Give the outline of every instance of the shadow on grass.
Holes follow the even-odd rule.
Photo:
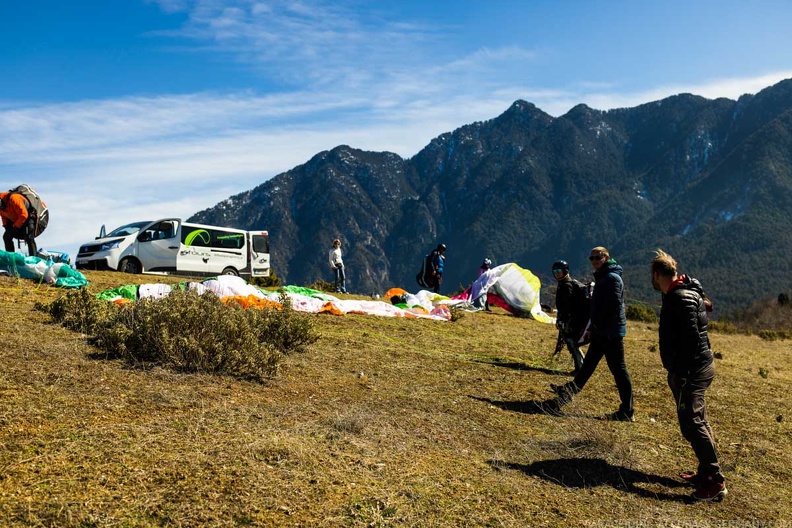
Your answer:
[[[475,359],[474,362],[522,371],[535,371],[550,375],[561,376],[569,376],[569,371],[548,368],[546,367],[536,366],[517,361],[509,361],[498,358],[493,358],[489,359]]]
[[[487,463],[496,470],[509,469],[520,471],[527,475],[535,476],[565,487],[582,489],[594,487],[607,486],[643,497],[666,501],[687,503],[691,501],[687,494],[674,494],[652,489],[659,486],[667,488],[681,488],[684,484],[668,477],[649,474],[620,466],[614,466],[602,459],[586,458],[562,458],[560,459],[539,461],[531,464],[522,464],[491,460]]]
[[[558,411],[555,398],[544,400],[510,401],[501,401],[477,396],[469,395],[470,398],[479,401],[484,402],[504,410],[528,414],[558,416],[569,416],[566,414]]]

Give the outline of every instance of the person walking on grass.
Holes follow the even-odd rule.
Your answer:
[[[588,322],[590,309],[587,290],[585,285],[573,279],[569,272],[569,264],[564,260],[559,260],[553,263],[552,270],[553,276],[557,280],[556,299],[557,314],[556,319],[556,326],[559,331],[558,353],[565,344],[573,358],[574,370],[573,374],[577,374],[582,368],[584,357],[579,347],[580,339]]]
[[[334,272],[334,289],[336,293],[347,293],[345,286],[345,270],[342,257],[341,242],[339,239],[335,239],[329,252],[329,263]]]
[[[605,247],[596,247],[591,250],[589,259],[594,269],[595,286],[592,293],[589,326],[583,334],[582,341],[590,339],[590,344],[582,365],[572,381],[562,385],[551,385],[551,389],[558,395],[547,412],[560,415],[562,406],[570,402],[575,395],[580,392],[596,369],[600,361],[604,357],[616,383],[621,403],[617,411],[603,416],[607,420],[634,422],[634,415],[632,381],[626,365],[623,340],[626,334],[626,317],[624,299],[624,285],[622,279],[622,267],[612,258]]]
[[[690,471],[680,474],[683,480],[696,488],[692,495],[693,499],[699,501],[720,500],[728,493],[718,460],[713,431],[707,419],[705,395],[715,376],[714,363],[708,336],[708,313],[712,308],[712,304],[707,298],[699,281],[677,273],[677,262],[669,255],[658,248],[651,263],[651,279],[654,289],[662,293],[662,303],[659,326],[659,345],[662,364],[667,371],[667,380],[676,403],[678,421],[682,435],[690,443],[698,462],[697,472]]]

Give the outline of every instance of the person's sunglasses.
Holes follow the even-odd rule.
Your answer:
[[[589,260],[592,261],[602,260],[603,256],[604,255],[599,255],[597,256],[589,256]]]
[[[554,269],[551,271],[555,274],[559,273],[563,273],[565,271],[562,269]]]

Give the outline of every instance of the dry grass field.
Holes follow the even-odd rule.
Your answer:
[[[733,334],[712,334],[718,375],[707,400],[730,493],[722,503],[689,504],[677,473],[696,467],[692,452],[679,433],[672,400],[658,356],[656,324],[630,322],[625,347],[635,389],[636,423],[611,423],[598,417],[617,408],[617,392],[604,362],[563,418],[548,416],[535,404],[551,397],[548,383],[565,381],[572,363],[566,351],[554,359],[555,327],[500,312],[467,314],[452,323],[359,316],[312,315],[321,338],[304,353],[287,355],[277,376],[262,384],[223,376],[179,373],[161,368],[133,369],[87,344],[85,337],[52,323],[48,315],[33,309],[35,301],[50,302],[65,292],[29,281],[0,276],[0,524],[4,526],[448,526],[792,526],[791,406],[787,395],[792,378],[790,342]],[[161,277],[87,272],[92,292],[132,282],[157,282]]]

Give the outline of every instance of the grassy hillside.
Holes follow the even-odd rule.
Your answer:
[[[547,384],[564,380],[572,362],[565,350],[557,361],[552,358],[555,328],[500,312],[469,314],[454,322],[386,319],[368,316],[314,316],[322,338],[305,353],[287,356],[277,377],[263,384],[226,377],[128,368],[87,344],[84,337],[49,322],[49,316],[32,308],[36,301],[50,302],[64,292],[29,281],[0,277],[0,510],[4,526],[608,526],[629,520],[649,526],[712,525],[728,520],[790,520],[792,419],[787,393],[792,378],[788,341],[767,341],[751,335],[713,334],[719,374],[707,400],[731,494],[720,504],[687,504],[676,474],[696,467],[691,450],[679,433],[672,400],[656,350],[657,325],[631,322],[625,348],[635,387],[636,423],[610,423],[597,418],[617,408],[617,392],[604,362],[564,418],[539,413],[534,403],[551,397]],[[157,278],[88,271],[93,292],[133,281],[155,283]]]

